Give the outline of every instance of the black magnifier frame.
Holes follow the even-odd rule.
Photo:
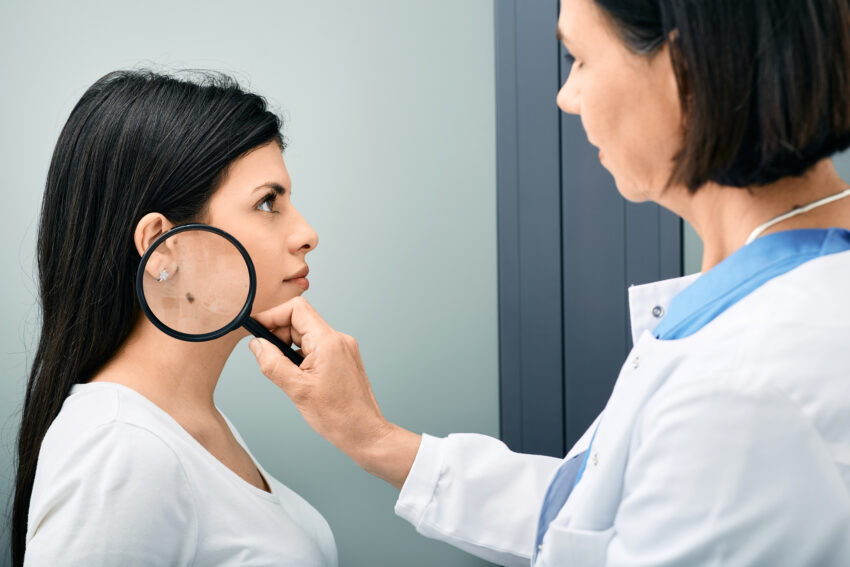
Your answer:
[[[245,328],[255,336],[265,338],[274,344],[295,364],[300,366],[303,356],[298,353],[250,316],[256,292],[257,283],[254,265],[246,249],[237,239],[225,231],[212,226],[200,223],[190,223],[174,227],[161,235],[149,246],[141,258],[136,276],[136,295],[143,313],[157,328],[172,337],[189,342],[203,342],[219,338],[241,326]],[[244,304],[237,316],[228,324],[214,331],[198,334],[183,333],[170,327],[164,323],[154,314],[145,297],[143,282],[145,273],[144,269],[150,256],[164,240],[178,233],[191,230],[199,230],[213,233],[226,239],[239,251],[247,267],[249,278],[248,294]]]

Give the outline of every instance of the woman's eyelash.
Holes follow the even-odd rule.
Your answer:
[[[271,209],[274,204],[277,196],[277,193],[271,192],[266,195],[258,205],[257,208],[266,212],[277,212]]]
[[[574,64],[576,60],[574,56],[569,52],[564,52],[564,58],[568,63],[570,65]]]

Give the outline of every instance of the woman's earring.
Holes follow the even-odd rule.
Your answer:
[[[158,280],[157,278],[157,282],[161,282],[165,281],[168,277],[168,273],[166,269],[163,269],[160,274]]]

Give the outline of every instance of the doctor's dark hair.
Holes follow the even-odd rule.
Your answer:
[[[209,72],[171,75],[136,70],[111,72],[88,88],[72,111],[58,139],[47,176],[37,240],[37,264],[42,328],[26,388],[18,440],[16,484],[12,508],[12,560],[15,567],[23,564],[28,515],[38,455],[44,436],[74,384],[87,382],[113,355],[129,334],[140,312],[134,292],[134,277],[140,258],[132,238],[138,221],[148,213],[159,212],[176,224],[197,219],[221,182],[230,163],[255,148],[274,141],[284,150],[281,119],[269,110],[263,97],[246,92],[228,76]]]
[[[683,147],[676,157],[670,183],[683,183],[692,193],[708,181],[739,187],[768,184],[786,176],[800,176],[815,163],[850,146],[850,0],[595,0],[625,45],[634,53],[652,57],[666,44],[669,48],[683,112]]]

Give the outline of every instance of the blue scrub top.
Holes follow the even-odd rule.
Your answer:
[[[672,340],[686,337],[698,331],[732,305],[771,279],[790,271],[808,261],[826,255],[850,250],[850,231],[842,228],[823,229],[797,229],[768,234],[737,250],[699,278],[672,299],[667,314],[653,331],[655,337],[662,340]]]

